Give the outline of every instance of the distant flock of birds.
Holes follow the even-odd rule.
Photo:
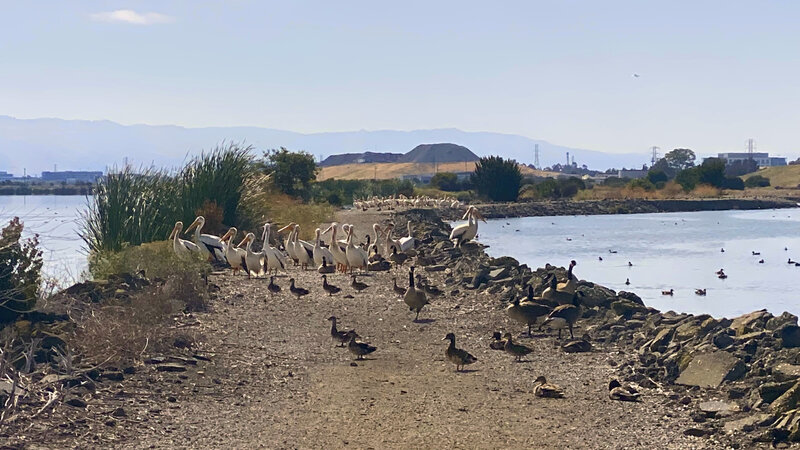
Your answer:
[[[463,206],[460,201],[451,197],[436,198],[425,195],[408,197],[402,194],[395,196],[374,196],[362,199],[354,199],[352,208],[364,211],[373,208],[379,211],[386,210],[392,210],[400,207],[415,208],[443,208],[447,207],[457,209]]]
[[[288,272],[290,261],[302,271],[314,266],[321,275],[322,289],[330,296],[339,294],[343,289],[328,282],[328,275],[338,272],[351,275],[351,286],[357,293],[367,289],[368,285],[358,280],[355,272],[367,270],[370,263],[388,260],[397,268],[416,255],[410,221],[407,225],[408,235],[397,239],[393,238],[394,224],[382,228],[378,223],[372,225],[374,239],[368,233],[366,242],[358,245],[353,242],[354,230],[353,225],[332,223],[326,229],[316,228],[314,243],[299,239],[300,225],[291,223],[277,230],[277,234],[288,232],[281,249],[270,245],[271,223],[266,223],[263,228],[261,251],[252,250],[256,235],[247,232],[238,245],[234,245],[237,229],[232,227],[222,236],[201,233],[206,220],[200,215],[183,234],[194,232],[192,241],[181,239],[183,224],[177,221],[170,235],[174,251],[180,258],[201,257],[208,260],[228,264],[235,275],[241,270],[249,277],[269,276],[268,290],[271,296],[281,293],[282,289],[275,281],[275,275],[280,271]],[[517,298],[504,309],[511,320],[527,327],[527,336],[532,337],[532,327],[539,322],[539,331],[545,326],[557,328],[559,340],[564,328],[568,329],[570,338],[574,339],[573,327],[581,315],[577,280],[573,272],[576,262],[571,260],[567,272],[567,281],[560,283],[554,273],[544,280],[544,288],[540,296],[534,296],[533,287],[529,285],[525,298]],[[393,279],[393,291],[401,297],[411,312],[415,312],[414,321],[419,320],[420,313],[429,302],[429,297],[435,297],[443,293],[440,289],[425,282],[412,265],[409,270],[407,287],[398,286],[397,279]],[[359,360],[376,351],[378,347],[361,341],[355,330],[342,330],[338,328],[338,317],[331,316],[330,338],[341,347],[346,347]],[[457,247],[476,238],[478,229],[478,220],[486,221],[475,206],[468,206],[462,218],[467,221],[453,228],[449,238]],[[519,361],[532,352],[533,348],[514,342],[511,332],[495,332],[489,348],[504,351]],[[478,359],[465,350],[456,347],[456,336],[449,332],[443,339],[450,341],[445,353],[447,360],[456,366],[457,372]],[[614,400],[637,401],[640,395],[633,388],[612,380],[609,386],[609,396]],[[540,376],[534,383],[534,394],[541,397],[564,397],[563,389]],[[298,299],[309,294],[309,290],[298,286],[294,278],[289,278],[289,292]],[[591,348],[586,335],[572,344]],[[329,232],[332,238],[327,245],[321,239]],[[346,240],[337,239],[340,228]]]

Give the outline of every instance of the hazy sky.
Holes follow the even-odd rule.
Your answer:
[[[755,137],[759,150],[795,155],[800,148],[795,135],[800,115],[800,2],[745,1],[477,1],[280,1],[0,1],[0,113],[21,118],[48,117],[113,120],[117,122],[198,126],[251,125],[305,132],[368,129],[406,129],[456,127],[466,130],[508,132],[570,146],[613,152],[646,152],[649,146],[690,147],[701,153],[744,149],[746,138]]]

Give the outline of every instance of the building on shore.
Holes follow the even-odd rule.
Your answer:
[[[41,180],[45,182],[64,182],[71,184],[82,182],[94,183],[104,175],[101,171],[60,171],[56,172],[44,171],[41,174]]]
[[[755,152],[751,153],[747,152],[730,152],[726,153],[718,153],[718,158],[726,160],[726,164],[729,165],[737,162],[743,162],[751,159],[755,160],[756,164],[761,167],[783,166],[787,165],[787,161],[786,157],[771,156],[767,153],[763,152]]]
[[[617,177],[620,178],[637,179],[646,177],[648,173],[648,170],[638,169],[622,169],[618,171]]]
[[[0,181],[10,180],[14,178],[13,174],[9,173],[5,171],[0,171]]]

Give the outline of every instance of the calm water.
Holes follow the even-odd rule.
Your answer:
[[[63,286],[80,280],[87,266],[87,260],[82,241],[78,234],[80,227],[80,212],[86,208],[86,197],[80,196],[0,196],[0,223],[3,227],[15,216],[19,216],[24,225],[24,236],[28,237],[39,233],[44,262],[43,275],[48,278],[57,280]]]
[[[550,263],[566,267],[571,259],[578,261],[575,272],[579,279],[592,281],[616,290],[628,290],[637,293],[648,305],[659,309],[731,317],[764,307],[776,314],[786,311],[800,314],[800,267],[786,263],[789,259],[800,260],[800,209],[703,212],[624,215],[540,217],[492,220],[479,224],[479,241],[490,246],[488,253],[493,256],[509,255],[534,268]],[[715,273],[721,267],[729,277],[724,280],[718,279]],[[701,297],[694,294],[696,288],[707,288],[707,297]],[[674,289],[674,297],[663,296],[660,291]],[[630,279],[631,285],[625,286],[626,278]],[[760,252],[760,256],[751,255],[753,251]]]

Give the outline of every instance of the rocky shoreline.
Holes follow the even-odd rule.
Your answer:
[[[713,436],[737,449],[764,443],[783,446],[786,441],[800,442],[800,329],[797,316],[786,312],[777,317],[763,309],[732,319],[660,311],[646,306],[635,293],[622,291],[617,292],[582,279],[577,287],[583,309],[581,327],[592,343],[604,345],[612,344],[621,349],[617,370],[622,379],[645,388],[656,389],[665,395],[664,403],[673,407],[687,406],[694,409],[691,416],[696,425],[683,431],[687,436]],[[413,210],[401,214],[426,228],[424,241],[433,249],[417,262],[427,271],[441,270],[448,274],[447,282],[471,290],[484,290],[498,299],[498,309],[503,308],[515,298],[523,297],[528,285],[533,285],[535,296],[541,293],[543,281],[554,272],[562,282],[566,280],[566,269],[549,266],[534,270],[510,257],[490,258],[476,242],[457,249],[442,238],[448,230],[437,225],[440,218],[432,211]],[[670,211],[697,205],[695,210],[728,207],[786,207],[781,203],[760,201],[738,202],[725,201],[705,202],[664,201],[660,202],[627,202],[627,204]],[[481,208],[487,217],[497,217],[503,206],[496,209]],[[614,202],[602,202],[607,206]]]
[[[710,199],[684,200],[680,199],[666,200],[653,200],[629,199],[623,200],[571,201],[567,200],[555,201],[500,203],[489,203],[480,205],[480,211],[487,218],[503,218],[545,216],[580,215],[631,214],[644,213],[679,212],[774,209],[795,208],[799,206],[794,200],[782,199]],[[460,216],[457,211],[443,211],[444,216],[451,220],[459,220]]]

